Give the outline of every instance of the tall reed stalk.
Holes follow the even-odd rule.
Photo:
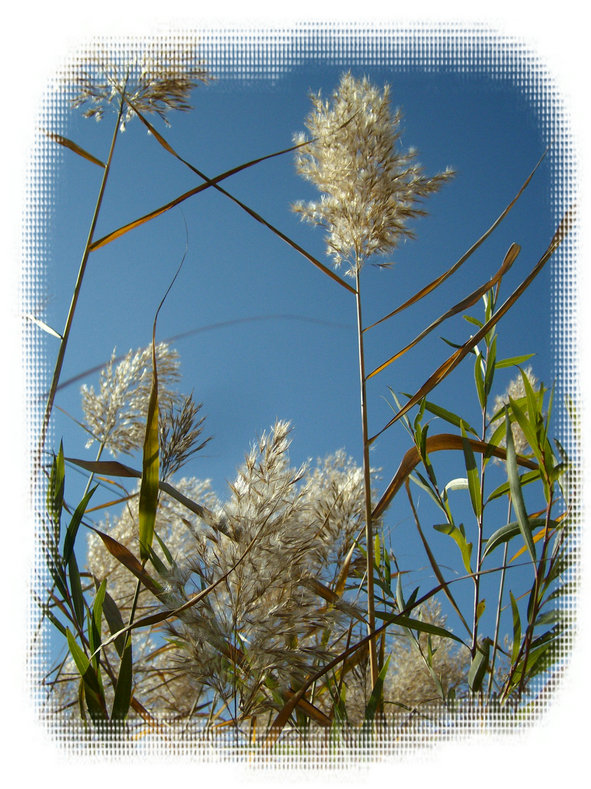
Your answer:
[[[64,328],[62,333],[54,370],[45,408],[40,437],[34,462],[34,469],[39,467],[43,453],[56,393],[60,378],[67,346],[71,331],[75,313],[83,282],[99,215],[109,175],[125,102],[123,96],[119,100],[119,106],[113,131],[107,160],[104,166],[102,178],[78,272]]]

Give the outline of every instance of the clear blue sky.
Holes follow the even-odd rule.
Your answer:
[[[223,196],[210,189],[91,255],[63,368],[62,382],[108,360],[115,346],[120,354],[150,343],[153,315],[184,253],[188,226],[188,252],[184,267],[161,312],[156,336],[160,341],[194,329],[194,334],[173,343],[182,356],[182,389],[202,402],[210,444],[192,460],[185,473],[210,479],[221,496],[252,441],[278,418],[290,420],[294,427],[291,455],[294,465],[343,448],[362,463],[354,298]],[[359,65],[350,68],[355,76],[367,75],[376,85],[391,84],[393,106],[404,110],[402,145],[416,147],[427,175],[453,167],[458,175],[424,205],[430,215],[413,223],[418,239],[402,244],[388,259],[396,261],[390,271],[367,267],[362,276],[365,322],[377,320],[454,263],[489,226],[516,193],[548,144],[548,132],[533,106],[508,75]],[[289,146],[309,111],[308,90],[331,94],[345,66],[313,60],[271,80],[223,79],[193,91],[193,112],[170,114],[171,129],[155,124],[178,152],[210,177],[248,160]],[[551,171],[547,160],[507,219],[478,252],[437,292],[366,336],[366,363],[370,370],[402,347],[426,325],[495,273],[512,241],[523,249],[502,287],[501,300],[526,276],[545,250],[554,231],[550,193]],[[197,177],[158,146],[136,119],[120,137],[95,237],[140,216],[200,183]],[[57,179],[47,275],[47,322],[59,331],[63,327],[101,176],[100,169],[64,149]],[[296,173],[291,153],[259,165],[226,181],[223,186],[321,260],[326,261],[323,230],[299,222],[289,203],[316,195]],[[537,377],[550,385],[557,371],[549,334],[552,315],[552,266],[551,262],[500,325],[498,357],[535,352],[532,362]],[[413,393],[452,351],[439,337],[461,343],[470,335],[470,326],[459,317],[441,327],[405,357],[371,380],[368,390],[370,434],[377,432],[391,417],[388,388]],[[428,584],[431,577],[406,506],[396,500],[386,517],[393,548],[403,567],[424,568],[415,583]],[[430,398],[479,424],[471,357]],[[54,128],[100,158],[105,159],[115,115],[98,124],[73,111]],[[403,429],[395,425],[374,444],[371,463],[380,469],[385,487],[410,443]],[[54,434],[56,443],[63,437],[66,456],[89,457],[81,429],[56,411]],[[80,381],[60,390],[55,403],[80,419]],[[424,528],[432,534],[444,563],[460,566],[450,539],[433,534],[426,499]],[[461,460],[446,471],[438,464],[443,482],[462,474]],[[495,391],[500,393],[516,371],[499,371]],[[47,342],[50,369],[58,343]],[[448,430],[435,422],[430,433]],[[138,459],[118,458],[139,468]],[[84,380],[96,385],[97,373]],[[481,317],[479,303],[470,312]]]

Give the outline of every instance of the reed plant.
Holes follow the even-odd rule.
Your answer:
[[[523,713],[550,681],[560,662],[567,626],[560,600],[568,592],[573,471],[560,442],[551,439],[553,392],[535,379],[529,353],[504,359],[497,356],[502,319],[548,262],[569,230],[570,214],[563,219],[542,256],[517,287],[501,301],[503,278],[519,258],[520,246],[512,243],[496,272],[434,320],[402,349],[385,348],[382,363],[368,371],[365,350],[376,325],[396,319],[453,275],[501,224],[534,176],[537,166],[488,230],[453,265],[394,310],[370,324],[363,319],[363,269],[414,235],[410,222],[424,214],[421,202],[453,177],[451,170],[427,177],[412,150],[401,149],[399,114],[391,114],[389,90],[345,73],[329,101],[313,94],[307,136],[297,134],[293,145],[211,177],[179,154],[147,117],[187,109],[190,89],[209,78],[202,64],[170,55],[163,63],[152,53],[124,68],[104,61],[81,76],[74,107],[86,105],[90,118],[115,108],[114,130],[105,164],[59,134],[54,141],[102,167],[103,176],[52,377],[36,459],[47,476],[43,545],[50,582],[38,605],[68,646],[68,656],[45,677],[53,709],[102,727],[138,718],[158,733],[171,722],[199,723],[209,732],[232,730],[269,748],[293,734],[303,742],[312,728],[354,732],[384,720],[391,734],[418,717],[433,724],[468,704]],[[292,466],[289,457],[291,424],[278,420],[252,444],[225,498],[213,492],[207,480],[179,476],[189,458],[207,444],[200,404],[177,391],[180,357],[168,344],[157,342],[157,311],[150,344],[104,365],[98,390],[82,387],[82,427],[99,449],[94,459],[68,457],[62,447],[42,463],[50,418],[86,266],[91,254],[209,188],[224,196],[349,294],[356,321],[360,407],[360,465],[341,450],[314,465]],[[201,180],[198,186],[96,239],[95,230],[120,128],[137,117],[156,143]],[[220,184],[239,172],[292,151],[298,172],[320,190],[320,200],[292,205],[302,218],[326,229],[327,253],[336,271]],[[435,370],[425,370],[423,386],[405,395],[403,381],[391,392],[393,416],[374,436],[369,433],[367,382],[414,348],[438,326],[462,313],[472,331]],[[404,493],[436,585],[427,589],[407,587],[414,567],[401,567],[387,535],[389,508]],[[481,418],[476,428],[468,422],[468,397],[453,411],[436,402],[436,388],[468,358],[473,362],[474,394]],[[371,466],[370,447],[397,422],[407,430],[398,465],[384,488]],[[457,563],[451,574],[438,557],[433,531],[454,541]],[[79,504],[69,502],[69,468],[91,474]],[[75,541],[82,525],[90,534],[86,568],[79,570]],[[496,372],[513,366],[517,375],[504,395],[497,392]],[[141,469],[121,463],[116,456],[140,451]],[[415,490],[426,492],[434,514],[416,508]],[[112,492],[107,504],[91,506],[99,484]],[[449,453],[461,460],[462,475],[449,480]],[[512,631],[504,641],[500,615],[511,613]],[[109,510],[100,526],[92,525],[89,513]],[[471,599],[457,593],[460,584],[471,585]],[[470,526],[460,496],[468,496]],[[175,295],[170,287],[158,308]],[[430,432],[433,425],[445,424],[444,432]]]

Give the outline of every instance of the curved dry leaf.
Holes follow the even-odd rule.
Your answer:
[[[464,439],[459,435],[443,433],[428,437],[426,441],[426,450],[428,454],[438,451],[447,450],[456,450],[463,451],[463,441],[467,440],[474,452],[484,453],[504,459],[506,458],[506,450],[475,439]],[[372,513],[373,518],[379,517],[387,508],[394,497],[410,474],[421,460],[417,447],[413,446],[405,454],[393,478]],[[517,461],[520,465],[532,469],[538,469],[537,463],[521,456],[517,456]]]

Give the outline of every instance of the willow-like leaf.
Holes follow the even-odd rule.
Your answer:
[[[521,533],[519,522],[515,521],[507,524],[496,530],[486,542],[486,548],[482,556],[482,560],[500,545],[509,541]],[[545,518],[530,518],[528,522],[531,530],[544,526],[545,522]],[[552,526],[556,525],[554,521],[551,521]]]

